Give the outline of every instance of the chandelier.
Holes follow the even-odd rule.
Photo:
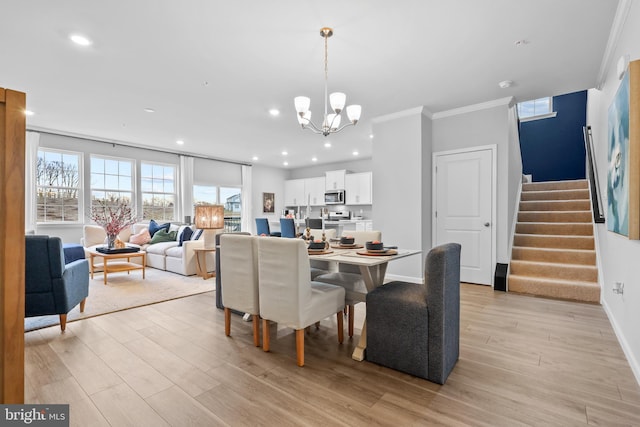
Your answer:
[[[297,114],[298,121],[303,129],[308,129],[315,133],[324,135],[325,137],[332,133],[338,132],[348,126],[357,124],[361,114],[361,105],[350,105],[346,107],[347,116],[350,122],[340,127],[341,121],[341,113],[345,107],[346,99],[346,95],[341,92],[335,92],[328,95],[328,77],[327,44],[328,38],[333,35],[333,29],[325,27],[320,30],[320,34],[324,39],[324,71],[325,75],[324,108],[324,114],[321,128],[317,126],[311,121],[310,98],[305,96],[301,96],[295,97],[294,102]],[[328,99],[333,113],[328,114],[328,108],[327,103]]]

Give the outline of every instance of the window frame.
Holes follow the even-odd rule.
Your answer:
[[[543,119],[552,118],[557,116],[557,112],[553,111],[553,96],[543,97],[525,101],[517,103],[517,107],[518,117],[521,123],[531,121]],[[526,103],[530,103],[528,102],[533,102],[534,110],[534,115],[530,116],[522,117],[520,115],[520,105]],[[547,112],[539,114],[535,114],[535,105],[536,101],[542,100],[544,99],[548,99],[549,108]]]
[[[35,220],[37,225],[45,226],[54,225],[72,225],[83,224],[84,220],[84,159],[84,155],[82,152],[46,147],[38,147],[36,158],[36,174],[35,185],[36,189],[35,196],[36,216]],[[46,187],[38,183],[38,167],[37,163],[42,152],[56,153],[62,156],[67,155],[72,155],[77,156],[78,161],[77,180],[78,182],[77,187],[49,186],[48,188],[55,188],[59,190],[66,189],[75,189],[77,193],[77,220],[64,221],[66,220],[51,221],[41,220],[38,212],[40,204],[38,200],[39,196],[39,189]],[[47,219],[45,214],[42,219]],[[46,213],[46,202],[45,205],[44,203]],[[64,212],[64,204],[63,209]]]
[[[136,206],[136,188],[137,190],[136,181],[136,160],[134,159],[89,153],[90,161],[89,159],[90,164],[88,177],[89,181],[89,205],[91,209],[94,200],[93,193],[95,191],[101,191],[105,193],[105,200],[108,193],[119,193],[127,192],[120,189],[110,189],[105,185],[102,189],[98,187],[94,188],[92,184],[94,172],[91,166],[91,162],[94,158],[104,160],[112,160],[120,162],[128,162],[131,166],[131,172],[130,181],[131,179],[130,201],[131,207],[137,211]],[[113,176],[113,174],[107,174],[105,170],[102,174],[106,177],[108,175]],[[121,177],[119,170],[116,176]],[[106,178],[104,183],[106,184]]]
[[[178,221],[177,213],[178,203],[178,170],[179,166],[177,164],[148,161],[140,160],[140,191],[141,213],[140,218],[143,220],[148,220],[171,221],[173,222]],[[173,212],[171,218],[166,218],[166,212],[167,208],[163,207],[163,218],[156,217],[146,218],[145,215],[145,206],[144,201],[147,194],[156,195],[169,195],[173,196]],[[153,166],[160,166],[164,168],[169,167],[173,168],[173,193],[153,191],[153,180],[156,179],[153,175]],[[144,165],[150,165],[152,169],[152,177],[146,177],[143,172]],[[143,180],[151,178],[151,191],[145,191],[144,188]],[[163,172],[163,181],[165,181]]]

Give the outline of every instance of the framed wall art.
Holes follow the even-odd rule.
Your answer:
[[[275,194],[273,193],[268,193],[264,192],[263,195],[262,202],[263,200],[263,213],[272,213],[274,212],[275,200],[274,201]]]
[[[640,239],[640,60],[630,63],[628,68],[622,79],[608,112],[608,154],[607,187],[607,224],[608,230],[628,237],[630,239]]]

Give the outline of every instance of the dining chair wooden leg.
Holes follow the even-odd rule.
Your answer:
[[[349,337],[353,337],[354,329],[355,306],[353,304],[348,306],[348,335]]]
[[[84,312],[86,300],[86,298],[84,298],[80,303],[80,311],[81,313]]]
[[[296,349],[297,361],[297,365],[301,367],[304,366],[304,329],[297,329],[296,332]]]
[[[263,350],[267,353],[270,349],[270,345],[269,326],[269,322],[267,319],[263,319],[262,323],[263,333]]]
[[[259,317],[256,313],[253,316],[252,314],[253,332],[254,344],[257,348],[258,347],[260,346],[259,327]]]
[[[224,310],[225,330],[225,334],[226,336],[230,336],[230,330],[231,314],[231,310],[225,306]]]
[[[317,331],[320,327],[320,321],[318,321],[315,323],[315,327]]]
[[[338,340],[340,344],[342,344],[344,339],[343,322],[343,315],[342,310],[338,312],[337,313],[337,318],[338,336]]]
[[[67,314],[60,314],[59,317],[60,321],[60,325],[62,332],[64,332],[66,328],[67,316]]]

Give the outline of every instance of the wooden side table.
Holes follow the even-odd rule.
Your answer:
[[[217,250],[214,248],[195,248],[194,251],[196,255],[196,260],[197,274],[205,280],[215,276],[215,273],[209,273],[206,264],[206,254],[214,252]]]

